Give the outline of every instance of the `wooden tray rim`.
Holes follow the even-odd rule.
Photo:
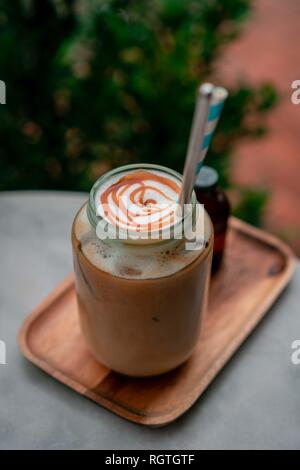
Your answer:
[[[69,377],[59,370],[55,369],[43,359],[33,353],[28,343],[27,338],[31,327],[43,312],[48,309],[51,303],[73,287],[74,283],[74,273],[67,276],[25,319],[18,334],[18,346],[25,358],[59,381],[81,394],[120,416],[136,423],[154,427],[166,425],[175,420],[190,408],[233,355],[251,332],[263,318],[269,309],[288,283],[291,278],[295,268],[296,257],[288,245],[271,234],[234,217],[230,217],[230,227],[262,242],[274,248],[284,257],[286,264],[277,281],[268,294],[255,310],[255,314],[244,324],[239,333],[232,341],[228,343],[222,354],[194,388],[192,394],[181,401],[179,406],[166,414],[148,415],[132,411],[102,395],[98,394],[87,388],[79,382]]]

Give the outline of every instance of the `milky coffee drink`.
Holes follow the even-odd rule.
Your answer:
[[[128,165],[109,172],[97,180],[91,191],[89,201],[77,212],[72,229],[72,239],[76,287],[81,329],[88,348],[97,360],[114,371],[132,376],[150,376],[160,374],[179,366],[191,356],[199,336],[201,323],[206,306],[212,254],[213,234],[210,220],[206,212],[202,212],[204,221],[201,248],[190,249],[178,223],[184,219],[184,214],[176,216],[170,210],[171,205],[178,200],[182,178],[179,174],[167,168],[155,165]],[[197,202],[193,193],[190,208],[191,221],[197,219]]]

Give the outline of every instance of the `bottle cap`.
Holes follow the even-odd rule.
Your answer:
[[[219,178],[218,174],[216,170],[208,166],[203,166],[200,171],[195,183],[195,189],[202,190],[207,190],[217,185]]]

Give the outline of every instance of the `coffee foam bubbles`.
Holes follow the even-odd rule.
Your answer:
[[[80,243],[82,252],[93,265],[101,270],[118,277],[133,279],[149,279],[165,277],[175,273],[186,267],[196,259],[205,248],[198,250],[185,250],[185,240],[168,240],[160,243],[156,243],[147,245],[131,244],[124,243],[118,240],[100,240],[97,236],[94,228],[91,226],[87,216],[87,205],[84,205],[76,217],[74,226],[75,236]],[[209,241],[211,234],[211,226],[209,218],[205,212],[204,217],[205,241]]]

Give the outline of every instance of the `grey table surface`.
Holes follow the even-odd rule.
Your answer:
[[[23,320],[28,314],[72,269],[70,242],[70,228],[74,215],[87,196],[79,193],[45,192],[14,192],[0,194],[0,339],[6,343],[6,365],[0,365],[0,449],[124,449],[261,449],[300,449],[300,365],[293,365],[291,361],[291,344],[296,339],[300,339],[300,314],[299,310],[300,266],[298,262],[292,282],[264,319],[193,407],[183,416],[165,428],[147,428],[128,422],[82,397],[45,374],[22,357],[17,346],[16,337]]]

